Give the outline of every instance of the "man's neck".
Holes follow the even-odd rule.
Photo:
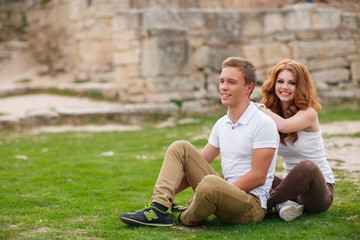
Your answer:
[[[243,104],[241,104],[237,106],[232,107],[228,107],[228,113],[231,120],[234,125],[241,117],[249,105],[250,103],[250,101],[248,101]]]

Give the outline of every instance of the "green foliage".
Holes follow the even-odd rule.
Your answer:
[[[166,149],[175,140],[184,139],[192,142],[199,150],[205,145],[212,126],[218,117],[200,117],[198,122],[177,125],[173,127],[158,129],[150,125],[144,125],[142,131],[93,133],[87,132],[74,133],[40,134],[34,135],[28,132],[3,132],[0,136],[0,239],[359,239],[360,194],[358,183],[346,181],[346,171],[335,170],[337,175],[344,177],[336,183],[334,204],[327,213],[315,214],[306,214],[288,223],[283,221],[274,213],[268,215],[262,223],[254,223],[242,225],[228,225],[223,223],[213,215],[204,222],[204,227],[196,228],[191,231],[169,228],[131,227],[120,222],[118,217],[121,212],[134,211],[142,208],[150,201],[154,183],[159,172]],[[176,196],[176,202],[185,205],[193,193],[190,188]],[[216,159],[212,164],[217,171],[221,171],[220,160]],[[111,151],[115,154],[103,154]],[[281,166],[277,166],[277,171],[281,170]]]

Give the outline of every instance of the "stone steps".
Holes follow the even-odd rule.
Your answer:
[[[78,96],[66,97],[59,95],[43,94],[25,95],[32,91],[39,90],[39,86],[17,83],[17,84],[0,85],[0,129],[13,129],[30,128],[42,126],[98,124],[118,123],[135,124],[158,120],[162,120],[182,114],[188,116],[211,114],[225,112],[224,108],[219,101],[209,100],[196,100],[183,102],[151,103],[122,104],[114,101],[94,101],[89,98],[84,98],[85,93],[91,91],[109,94],[112,88],[111,84],[90,83],[74,84],[73,83],[60,85],[55,89],[62,90],[67,90],[79,95]],[[9,109],[9,105],[5,108],[4,104],[13,104],[6,101],[10,99],[21,99],[13,107],[23,103],[29,105],[29,108],[20,110],[15,114],[1,113],[3,109]],[[45,107],[37,101],[31,100],[41,95],[44,99],[43,102],[52,101],[52,96],[62,97],[66,98],[67,104],[61,104],[61,99],[56,100],[57,104],[51,107]],[[85,104],[78,102],[85,99],[88,102]],[[112,94],[106,97],[114,97]],[[73,104],[69,104],[69,100],[73,102]]]

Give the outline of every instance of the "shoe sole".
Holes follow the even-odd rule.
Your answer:
[[[290,207],[286,209],[281,212],[280,217],[287,222],[291,221],[297,217],[301,216],[303,212],[304,208],[304,206],[302,205],[301,205],[294,207]]]
[[[169,227],[173,226],[173,223],[168,223],[170,224],[164,223],[146,223],[134,220],[135,219],[132,219],[120,216],[120,220],[125,223],[130,225],[139,226],[144,226],[161,227]]]

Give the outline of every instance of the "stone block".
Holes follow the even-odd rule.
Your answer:
[[[335,40],[335,41],[339,39],[339,35],[337,31],[331,30],[323,30],[319,35],[318,41],[319,40],[320,40],[324,42],[326,41],[330,41]],[[341,38],[342,37],[346,36],[346,32],[345,34],[344,31],[340,34],[342,34]],[[343,38],[345,40],[347,39],[345,38],[347,37]]]
[[[114,56],[113,63],[116,65],[122,65],[135,64],[139,64],[140,62],[140,52],[135,49],[133,50],[119,51],[114,53],[113,56]]]
[[[84,11],[83,1],[79,0],[74,0],[69,2],[69,18],[72,22],[73,21],[81,20],[82,14],[83,9]]]
[[[0,116],[0,129],[15,129],[19,127],[20,125],[19,119],[17,117],[11,116]]]
[[[201,91],[205,89],[205,83],[206,79],[205,78],[205,74],[202,72],[194,72],[196,73],[192,73],[190,77],[190,82],[193,84],[194,88],[194,89],[199,90]]]
[[[137,31],[129,30],[128,31],[124,31],[121,33],[116,33],[113,35],[113,39],[114,45],[116,50],[127,50],[135,48],[140,48],[140,37],[138,32]]]
[[[226,112],[226,108],[218,101],[196,100],[198,101],[187,101],[183,103],[182,110],[183,113],[186,113],[186,115],[190,115],[209,114],[217,114]]]
[[[350,30],[355,30],[359,29],[358,21],[359,17],[360,16],[356,13],[352,12],[346,12],[342,13],[342,22],[343,26]]]
[[[192,55],[192,63],[195,67],[200,68],[204,68],[208,66],[209,66],[209,51],[210,51],[208,46],[202,46],[196,49],[195,49]]]
[[[234,56],[238,56],[240,55],[240,51],[238,49],[228,48],[211,48],[209,52],[209,65],[213,71],[221,71],[222,67],[221,68],[222,63],[226,58]]]
[[[215,32],[220,34],[222,40],[227,43],[230,42],[235,42],[239,40],[240,34],[240,16],[238,12],[228,11],[230,12],[222,12],[218,14],[217,31]]]
[[[192,28],[204,28],[205,24],[205,21],[204,14],[202,11],[194,10],[189,9],[189,10],[179,12],[179,14],[187,28],[191,29]]]
[[[308,41],[309,40],[318,40],[319,38],[318,34],[316,32],[312,31],[300,31],[295,33],[297,39],[301,41],[304,40]]]
[[[312,11],[311,16],[312,24],[312,28],[317,30],[334,29],[338,28],[341,22],[341,11],[340,9],[330,8],[317,8]]]
[[[238,42],[240,38],[240,16],[238,12],[228,12],[210,11],[204,13],[204,17],[205,41],[210,45],[218,45],[222,46],[234,42]],[[221,36],[221,38],[218,37]]]
[[[130,8],[130,1],[124,1],[112,0],[111,2],[111,6],[114,12],[117,12],[126,10]]]
[[[241,18],[242,21],[244,22],[242,28],[242,33],[244,38],[252,37],[256,37],[260,36],[263,30],[263,21],[262,16],[258,13],[242,13]]]
[[[261,85],[265,82],[266,78],[266,74],[269,69],[270,68],[256,68],[257,76],[257,82],[258,86],[256,86],[256,88],[260,88],[261,90]]]
[[[219,84],[219,82],[220,72],[218,73],[212,73],[208,74],[205,80],[207,84],[207,87],[209,90],[210,86],[210,85],[215,86],[214,88],[217,92]]]
[[[107,40],[112,39],[112,30],[110,27],[103,25],[97,25],[92,28],[92,29],[87,31],[86,36],[88,39],[101,40]]]
[[[111,64],[113,60],[113,56],[112,41],[110,40],[104,40],[100,41],[84,41],[80,43],[80,56],[82,60],[86,61],[99,66],[102,65],[106,65]]]
[[[263,57],[263,45],[261,44],[253,44],[251,45],[245,45],[243,48],[243,57],[249,60],[253,63],[256,68],[260,68],[266,65]]]
[[[343,40],[334,40],[325,42],[321,41],[297,42],[293,42],[292,45],[294,53],[294,58],[298,59],[299,58],[309,58],[332,57],[336,57],[345,56],[352,53],[356,52],[356,46],[352,42]]]
[[[2,84],[0,87],[0,97],[5,97],[11,95],[20,95],[24,94],[29,90],[29,86],[26,84]]]
[[[147,30],[151,30],[158,29],[156,30],[169,29],[181,31],[185,31],[186,29],[185,25],[180,16],[176,13],[161,9],[150,9],[146,11],[143,13],[141,21],[142,21],[142,28]]]
[[[111,18],[113,15],[113,11],[112,4],[107,3],[109,2],[104,2],[102,3],[98,0],[96,0],[94,6],[93,5],[94,12],[93,16],[96,18],[100,18],[109,17]]]
[[[126,71],[126,67],[124,66],[119,66],[115,67],[115,86],[117,90],[123,90],[127,89],[129,84],[131,80],[129,76],[127,75],[130,74]]]
[[[337,89],[332,89],[334,90],[319,92],[319,97],[320,103],[324,105],[337,104],[342,104],[345,102],[354,101],[356,97],[356,95],[354,92],[350,91],[345,91]]]
[[[53,110],[47,109],[36,109],[32,110],[29,110],[31,111],[25,113],[25,115],[21,117],[21,125],[26,126],[30,126],[44,125],[42,124],[49,125],[59,124],[59,117],[58,113],[54,112]]]
[[[276,42],[272,42],[274,43],[267,43],[264,45],[263,56],[265,63],[266,66],[272,66],[277,64],[282,59],[291,57],[291,53],[289,47],[285,44],[280,43]]]
[[[142,60],[141,67],[142,76],[146,77],[151,76],[167,75],[190,74],[190,51],[187,37],[186,32],[168,29],[169,30],[158,30],[156,35],[152,37],[144,39],[142,43],[142,48],[141,50],[143,54]]]
[[[177,76],[158,76],[160,77],[151,78],[147,78],[145,81],[145,88],[149,90],[151,92],[158,92],[181,91],[190,91],[194,90],[194,84],[191,83],[189,77]]]
[[[295,33],[293,32],[280,32],[275,34],[275,40],[282,42],[287,42],[295,40]]]
[[[285,29],[292,31],[296,31],[309,30],[311,27],[311,18],[310,9],[308,8],[296,8],[289,10],[285,11],[285,15],[284,19],[285,25]]]
[[[344,58],[340,57],[337,57],[333,58],[325,58],[309,60],[306,64],[310,71],[325,69],[342,68],[344,68],[348,66],[348,63]]]
[[[267,34],[271,34],[283,31],[285,26],[284,25],[284,20],[280,11],[272,12],[267,12],[264,17],[264,33]]]
[[[348,82],[350,79],[350,72],[348,69],[344,68],[335,68],[337,69],[332,69],[317,71],[311,72],[311,76],[316,85],[317,82],[324,82],[331,85],[336,85],[342,82]]]
[[[121,13],[116,13],[112,18],[112,27],[113,31],[117,32],[121,32],[125,30],[127,30],[128,26],[128,22],[129,16],[128,12],[123,12]]]
[[[359,84],[360,82],[360,61],[355,61],[351,63],[351,72],[352,82],[356,84]]]
[[[205,44],[205,40],[204,37],[199,36],[195,37],[191,36],[190,35],[189,44],[191,48],[195,48],[203,46]]]
[[[126,11],[128,12],[118,12],[112,16],[112,27],[115,32],[118,32],[123,33],[123,31],[129,30],[133,30],[140,29],[141,27],[141,14],[139,13],[134,13],[130,12]]]

